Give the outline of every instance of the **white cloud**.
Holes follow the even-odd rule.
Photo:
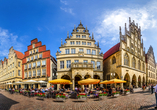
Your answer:
[[[9,49],[11,46],[14,46],[14,50],[15,49],[19,51],[21,51],[23,47],[23,44],[17,41],[18,37],[18,36],[11,33],[9,33],[9,31],[5,29],[0,28],[0,57],[8,57]]]
[[[130,17],[131,17],[131,21],[134,20],[136,21],[134,22],[139,24],[137,25],[142,27],[141,28],[142,32],[149,29],[157,28],[157,1],[153,1],[148,4],[140,8],[139,7],[137,8],[131,7],[130,9],[129,7],[125,8],[121,8],[114,10],[109,11],[105,11],[103,15],[101,16],[99,16],[99,21],[97,22],[97,26],[95,28],[96,39],[107,40],[105,41],[112,42],[117,41],[119,38],[119,26],[123,27],[122,28],[122,34],[124,34],[124,26],[126,22],[128,28],[129,18]],[[146,37],[143,37],[145,42],[147,40]],[[102,40],[101,42],[103,42]]]
[[[70,8],[64,8],[60,7],[60,9],[64,11],[73,15],[76,15],[72,12],[74,11]]]
[[[67,1],[63,0],[61,0],[59,1],[65,5],[68,5]]]

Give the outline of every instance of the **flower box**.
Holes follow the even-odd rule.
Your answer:
[[[130,90],[129,92],[126,92],[126,94],[130,94]]]
[[[66,97],[63,93],[63,95],[59,94],[56,94],[56,99],[57,101],[61,101],[65,102]]]
[[[114,94],[115,97],[118,97],[120,95],[118,94]]]
[[[114,98],[115,97],[119,96],[119,92],[117,91],[112,93],[114,94]]]
[[[78,100],[86,101],[87,99],[87,95],[84,93],[80,93],[82,94],[77,95]]]

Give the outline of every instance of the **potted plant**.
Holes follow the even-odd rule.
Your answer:
[[[65,101],[66,96],[63,94],[64,95],[60,94],[56,94],[56,100],[59,101]]]
[[[130,90],[128,89],[126,89],[126,94],[129,94],[130,92]]]
[[[119,96],[119,92],[117,91],[115,92],[113,92],[113,93],[115,97]]]
[[[87,99],[87,95],[84,93],[79,94],[77,96],[78,100],[86,100]]]

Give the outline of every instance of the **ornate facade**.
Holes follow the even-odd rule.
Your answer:
[[[20,52],[13,49],[13,48],[12,46],[9,50],[8,59],[4,58],[4,61],[1,60],[0,63],[0,88],[8,88],[10,87],[19,88],[22,86],[20,85],[16,85],[16,87],[13,83],[20,81],[22,81],[22,60],[24,56],[23,53]],[[9,83],[11,84],[6,84]]]
[[[146,73],[147,77],[146,78],[147,84],[155,84],[156,82],[156,64],[154,55],[153,48],[154,47],[150,46],[148,51],[146,55],[145,53],[146,63]]]
[[[121,87],[127,87],[131,85],[133,85],[136,87],[141,87],[143,82],[143,84],[146,83],[146,77],[145,52],[143,45],[143,39],[141,43],[141,31],[140,26],[139,28],[137,23],[135,26],[135,21],[131,22],[131,20],[129,17],[129,28],[128,30],[125,22],[125,33],[126,34],[122,35],[121,28],[120,26],[120,43],[117,44],[107,51],[104,55],[104,59],[103,63],[104,69],[104,79],[108,79],[115,78],[122,79],[127,81],[127,83],[121,84]],[[110,75],[112,74],[110,73],[116,73],[114,74]]]
[[[65,85],[67,86],[74,90],[74,87],[77,86],[77,87],[79,86],[78,83],[79,80],[89,78],[89,77],[93,78],[97,78],[101,80],[102,82],[103,78],[103,55],[104,54],[100,53],[99,41],[96,46],[93,33],[91,38],[88,30],[84,28],[81,22],[80,23],[77,28],[74,27],[72,34],[72,36],[68,34],[66,40],[65,38],[66,43],[63,44],[61,40],[61,43],[60,52],[57,51],[56,55],[57,61],[57,71],[58,75],[57,77],[58,79],[62,78],[64,79],[68,79],[72,81],[73,85]]]

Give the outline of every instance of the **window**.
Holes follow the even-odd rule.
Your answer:
[[[37,71],[33,70],[33,76],[36,76],[36,72]]]
[[[43,66],[46,65],[46,60],[43,60],[42,63]]]
[[[33,67],[37,66],[36,65],[35,61],[33,64]]]
[[[27,69],[27,65],[25,65],[25,69]]]
[[[32,55],[31,60],[33,60],[33,56]]]
[[[96,55],[96,50],[92,50],[92,54],[95,55]]]
[[[14,62],[13,64],[13,69],[14,67]]]
[[[71,66],[71,60],[67,60],[67,68],[70,68]]]
[[[80,35],[76,35],[76,38],[80,38]]]
[[[41,66],[40,65],[40,61],[37,62],[37,67]]]
[[[60,61],[60,69],[63,69],[64,67],[64,61]]]
[[[46,69],[42,69],[42,75],[45,76],[46,76]]]
[[[37,70],[37,76],[40,76],[41,74],[41,70]]]
[[[76,45],[80,45],[80,41],[76,41]]]
[[[33,53],[35,53],[35,50],[33,50]]]
[[[29,64],[29,70],[31,68],[31,64]]]
[[[83,52],[83,49],[79,49],[79,52]]]
[[[86,35],[82,35],[82,38],[86,38]]]
[[[124,65],[130,66],[129,65],[129,58],[127,54],[125,54],[124,57]]]
[[[66,54],[69,54],[69,49],[65,49]]]
[[[70,41],[70,44],[73,45],[76,43],[74,41]]]
[[[100,62],[97,62],[97,69],[100,69]]]
[[[25,78],[27,78],[27,72],[25,72]]]
[[[95,61],[91,61],[92,65],[93,63],[93,67],[95,70]]]
[[[82,45],[86,45],[86,42],[82,42]]]
[[[87,49],[87,54],[90,54],[90,49]]]
[[[29,71],[29,77],[31,77],[31,71]]]
[[[87,45],[91,45],[91,42],[87,42]]]
[[[115,64],[116,63],[116,59],[114,55],[112,59],[112,64]]]
[[[13,74],[13,78],[14,76],[14,71],[12,72]]]
[[[22,75],[20,74],[20,70],[18,70],[18,76]]]
[[[35,44],[33,44],[33,48],[35,48]]]
[[[87,63],[88,63],[88,60],[85,60],[82,62]]]
[[[80,61],[78,60],[76,60],[73,62],[77,63]]]
[[[139,66],[141,66],[140,61],[139,59],[138,64],[138,69],[140,70],[141,67]]]
[[[71,49],[71,53],[74,54],[75,54],[75,49]]]
[[[32,51],[30,51],[30,56],[32,53]]]
[[[136,61],[134,57],[132,59],[132,67],[135,68],[136,66]]]
[[[36,55],[35,58],[36,59],[39,57]]]
[[[42,58],[42,54],[39,54],[39,58]]]
[[[31,61],[30,60],[30,58],[27,58],[27,62]]]
[[[18,62],[18,67],[20,67],[20,62]]]
[[[38,49],[36,49],[36,52],[38,52]]]

